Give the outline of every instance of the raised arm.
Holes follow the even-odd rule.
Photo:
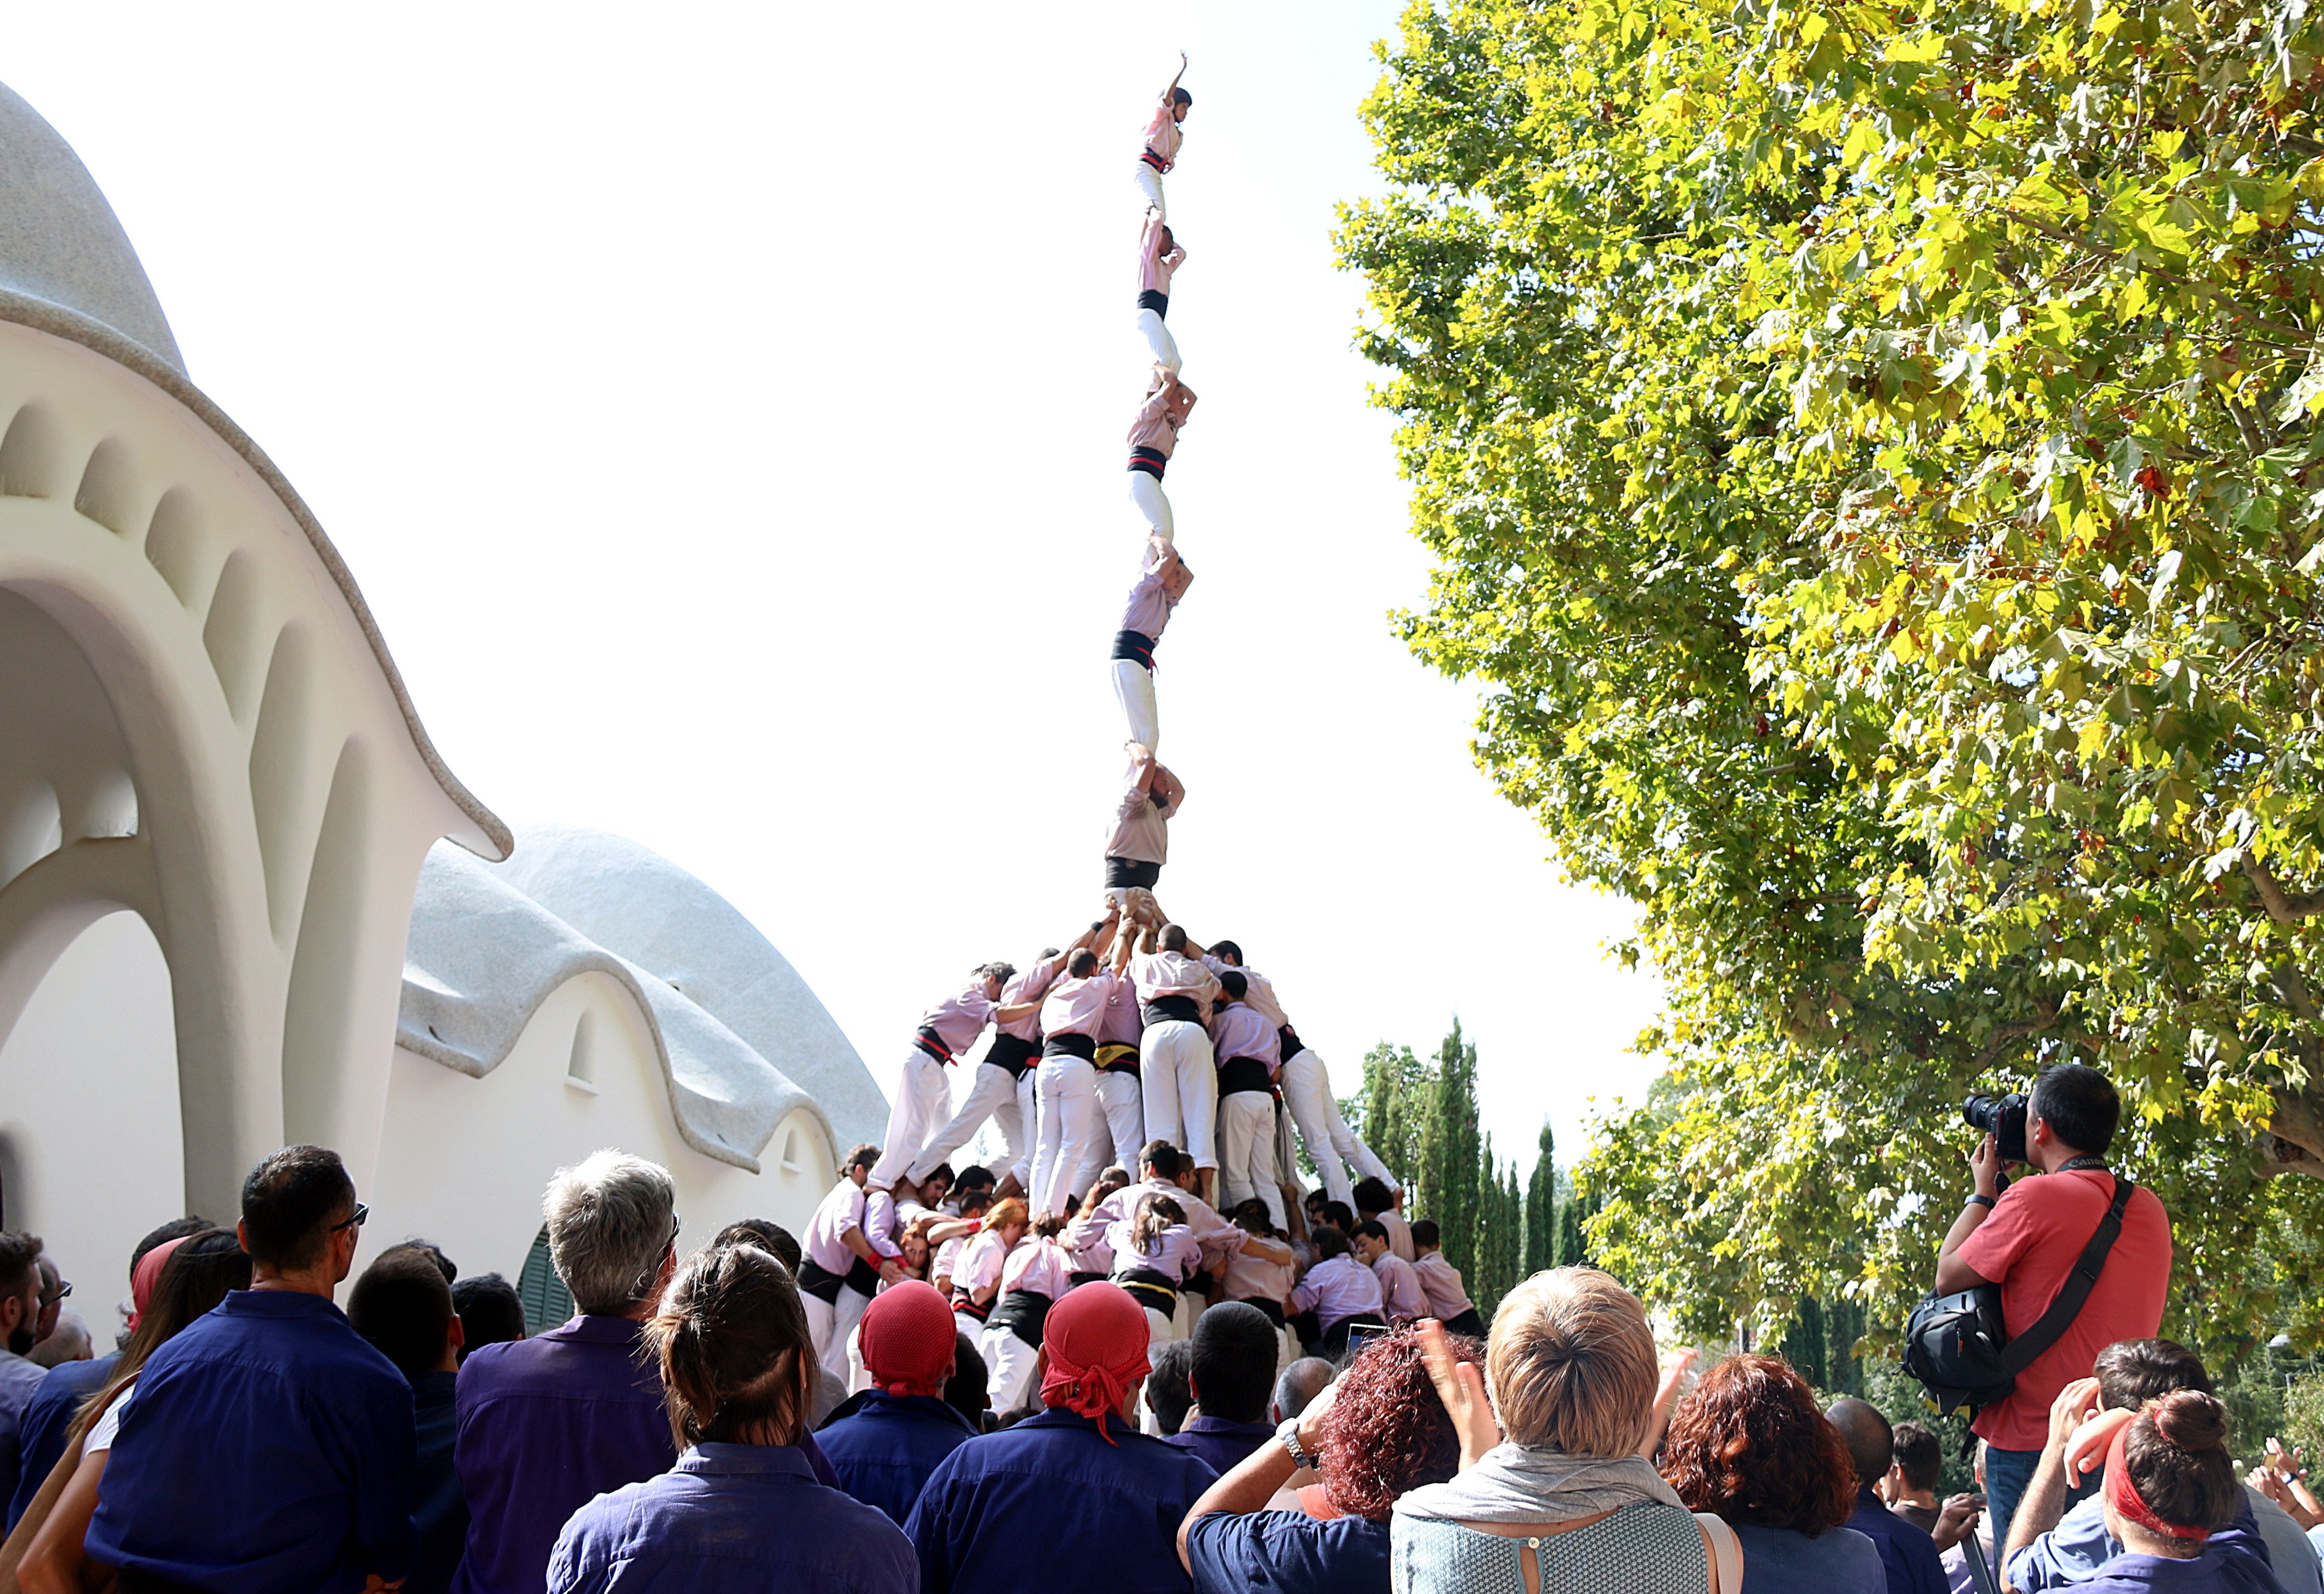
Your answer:
[[[1186,790],[1184,783],[1171,771],[1157,763],[1153,764],[1150,774],[1150,788],[1160,795],[1167,812],[1173,815],[1183,806]]]
[[[1172,102],[1176,92],[1188,67],[1188,60],[1185,52],[1181,51],[1181,68],[1160,96],[1161,102],[1167,105]]]

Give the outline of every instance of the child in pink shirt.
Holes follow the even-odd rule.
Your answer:
[[[1165,210],[1161,175],[1172,170],[1184,138],[1180,125],[1192,104],[1192,95],[1177,85],[1185,69],[1184,53],[1180,71],[1159,97],[1143,134],[1141,150],[1135,170],[1138,186],[1148,205],[1158,214]]]
[[[1175,373],[1182,369],[1182,361],[1174,337],[1166,326],[1171,282],[1176,270],[1184,263],[1188,255],[1157,210],[1148,210],[1139,242],[1137,326],[1156,364]]]

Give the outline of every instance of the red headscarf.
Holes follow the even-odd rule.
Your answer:
[[[859,1350],[874,1386],[891,1395],[940,1396],[955,1367],[957,1329],[955,1315],[935,1288],[924,1282],[911,1279],[878,1293],[861,1321]]]
[[[1040,1393],[1044,1405],[1092,1417],[1109,1443],[1115,1443],[1107,1429],[1106,1414],[1119,1412],[1131,1387],[1151,1370],[1147,1353],[1150,1332],[1145,1308],[1126,1291],[1111,1282],[1094,1281],[1070,1289],[1046,1315],[1043,1341],[1047,1365]]]
[[[136,1329],[157,1285],[168,1258],[190,1236],[180,1236],[158,1244],[139,1259],[133,1270],[132,1285],[132,1310],[127,1319],[127,1326],[133,1332]]]
[[[2126,1460],[2126,1439],[2131,1424],[2126,1423],[2116,1433],[2107,1452],[2103,1487],[2106,1501],[2123,1518],[2151,1532],[2177,1540],[2200,1542],[2209,1539],[2209,1529],[2167,1523],[2141,1497],[2129,1474]]]

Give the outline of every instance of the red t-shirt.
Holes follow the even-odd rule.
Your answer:
[[[2160,1329],[2170,1271],[2172,1243],[2169,1219],[2158,1197],[2141,1185],[2127,1202],[2119,1235],[2083,1308],[2061,1339],[2020,1374],[2008,1398],[1981,1410],[1971,1426],[1998,1450],[2036,1451],[2046,1442],[2050,1405],[2069,1382],[2090,1376],[2097,1352],[2119,1341],[2153,1337]],[[1959,1248],[1959,1258],[1981,1276],[2000,1285],[2006,1330],[2013,1340],[2034,1324],[2061,1288],[2114,1198],[2115,1179],[2104,1170],[2086,1169],[2020,1178],[2004,1192],[1991,1213]]]

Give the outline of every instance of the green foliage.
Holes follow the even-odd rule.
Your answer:
[[[1422,1123],[1419,1193],[1415,1211],[1439,1222],[1443,1257],[1468,1278],[1479,1277],[1479,1246],[1489,1193],[1492,1169],[1489,1153],[1480,1143],[1476,1091],[1476,1052],[1473,1043],[1465,1042],[1457,1018],[1443,1041],[1429,1078],[1428,1109]]]
[[[1665,1088],[1611,1125],[1582,1172],[1594,1254],[1695,1332],[1774,1329],[1809,1298],[1864,1307],[1878,1335],[1922,1288],[1963,1182],[1962,1092],[2023,1084],[2038,1062],[2073,1055],[2113,1073],[2132,1109],[2116,1160],[2163,1194],[2178,1224],[2171,1329],[2226,1364],[2282,1326],[2315,1343],[2310,1266],[2270,1248],[2324,1215],[2316,1182],[2271,1174],[2324,1169],[2323,1009],[2312,990],[2324,942],[2324,631],[2315,623],[2324,550],[2324,151],[2316,119],[2324,16],[2295,0],[1923,0],[1705,8],[1672,0],[1424,0],[1409,10],[1367,112],[1391,191],[1349,211],[1340,246],[1370,284],[1363,348],[1385,368],[1416,532],[1437,557],[1427,605],[1400,622],[1423,659],[1488,687],[1476,751],[1485,769],[1554,838],[1571,874],[1639,905],[1638,937],[1618,951],[1665,974],[1669,1011],[1643,1044],[1671,1063]]]
[[[1363,1058],[1363,1092],[1355,1103],[1342,1102],[1343,1114],[1406,1190],[1414,1189],[1421,1163],[1421,1139],[1430,1073],[1407,1046],[1394,1046],[1381,1041]]]
[[[1536,1158],[1527,1188],[1524,1211],[1525,1268],[1526,1276],[1557,1266],[1556,1172],[1554,1156],[1554,1133],[1546,1119],[1539,1133]]]

